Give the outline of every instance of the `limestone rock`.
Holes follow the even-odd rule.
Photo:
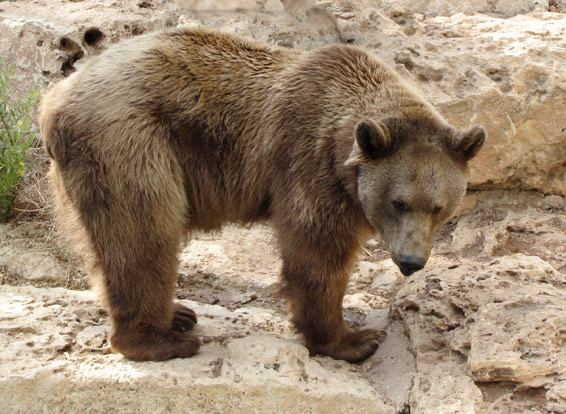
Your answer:
[[[240,315],[216,306],[203,306],[193,302],[185,302],[201,315],[199,331],[222,333],[214,340],[205,344],[198,355],[189,359],[177,359],[165,362],[134,363],[116,354],[109,353],[107,346],[107,318],[92,301],[92,295],[87,292],[66,291],[60,288],[40,289],[27,286],[18,287],[0,286],[0,300],[3,304],[0,327],[0,341],[3,347],[3,357],[0,361],[0,392],[6,412],[69,411],[106,411],[111,401],[113,412],[160,412],[166,407],[169,412],[276,412],[285,406],[285,413],[320,413],[335,412],[337,408],[344,413],[394,413],[393,408],[358,374],[348,369],[350,364],[327,363],[328,358],[312,359],[305,348],[292,336],[279,337],[263,334],[246,334],[240,326],[230,321]],[[253,307],[244,312],[254,315]]]
[[[380,345],[375,355],[363,363],[369,382],[375,386],[379,393],[391,401],[395,408],[397,413],[404,413],[409,409],[412,389],[412,385],[415,380],[416,365],[414,356],[410,353],[410,345],[408,339],[404,333],[402,325],[396,322],[391,323],[387,320],[388,312],[384,312],[381,316],[385,316],[383,325],[372,325],[374,328],[386,330],[387,336],[384,341]],[[369,314],[367,320],[371,321],[373,315]]]
[[[437,269],[425,271],[419,279],[411,280],[400,290],[393,303],[394,312],[402,319],[409,334],[413,350],[417,356],[417,370],[428,373],[440,369],[439,378],[445,379],[462,369],[463,364],[458,362],[458,354],[466,360],[470,378],[464,373],[468,386],[458,386],[454,389],[470,389],[471,395],[454,399],[471,405],[476,400],[482,402],[479,389],[471,380],[478,382],[490,382],[505,381],[522,384],[527,388],[548,387],[566,381],[564,346],[565,333],[566,294],[562,275],[539,258],[517,254],[497,259],[485,264],[475,263],[456,267],[439,265]],[[422,390],[428,391],[418,375],[413,390],[415,405],[430,406],[423,403],[423,398],[414,397]],[[449,407],[453,392],[447,392],[445,401],[442,397],[439,401]],[[483,405],[478,403],[461,412],[477,412]],[[431,391],[429,395],[440,396],[439,391]],[[554,404],[550,398],[546,404]],[[445,364],[442,368],[438,368],[439,363]],[[443,382],[431,381],[435,385]],[[456,357],[449,351],[457,352]]]
[[[563,164],[566,154],[564,135],[566,124],[557,114],[566,112],[566,102],[562,85],[566,84],[566,73],[555,68],[566,65],[566,21],[561,14],[544,10],[558,10],[545,1],[435,1],[371,2],[362,0],[349,2],[347,6],[337,1],[317,2],[319,9],[325,9],[335,17],[337,26],[310,19],[305,10],[303,18],[293,8],[289,14],[265,15],[244,12],[233,14],[187,13],[205,25],[229,30],[266,42],[291,47],[314,48],[336,41],[351,42],[368,48],[394,67],[430,100],[451,123],[462,128],[478,123],[486,126],[489,135],[486,147],[471,164],[470,184],[476,188],[537,190],[546,194],[566,195],[566,169]],[[298,1],[299,9],[312,3]],[[479,14],[467,15],[461,13],[490,13],[497,17]],[[499,16],[516,16],[504,20]]]
[[[50,282],[63,282],[70,277],[69,265],[65,268],[52,254],[53,245],[43,238],[45,230],[41,224],[27,223],[20,226],[14,226],[10,224],[0,224],[0,275],[13,280],[39,282],[43,281]]]
[[[273,44],[292,47],[313,48],[336,42],[355,43],[372,50],[386,62],[392,65],[431,101],[450,122],[463,129],[477,122],[486,125],[489,137],[486,147],[472,163],[470,182],[475,188],[537,190],[546,194],[566,195],[566,169],[563,164],[566,154],[564,135],[566,123],[558,114],[566,112],[563,86],[566,82],[566,73],[555,68],[566,66],[566,21],[560,12],[565,11],[563,2],[546,0],[498,1],[471,0],[463,2],[448,0],[429,2],[417,0],[371,2],[367,0],[306,2],[248,1],[235,8],[233,3],[204,1],[181,1],[182,9],[167,1],[134,2],[105,0],[102,4],[93,0],[71,3],[58,0],[47,3],[26,1],[4,2],[0,11],[0,53],[17,64],[20,88],[25,89],[36,83],[44,88],[51,82],[69,74],[87,57],[96,54],[120,38],[175,25],[180,22],[218,28]],[[497,17],[471,13],[490,13]]]
[[[16,78],[22,91],[37,85],[44,89],[52,82],[70,74],[88,57],[94,55],[122,38],[177,25],[179,16],[177,7],[165,0],[154,0],[143,2],[123,0],[114,0],[70,2],[62,0],[32,1],[4,2],[0,5],[0,56],[8,57],[8,62],[17,64]]]
[[[561,375],[566,374],[563,366],[566,355],[564,348],[566,341],[566,305],[553,304],[550,300],[542,301],[526,297],[518,300],[486,305],[478,311],[476,322],[470,327],[470,344],[469,365],[472,378],[477,381],[487,382],[500,381],[511,381],[519,383],[526,383],[556,374]]]
[[[498,208],[484,209],[475,214],[462,216],[452,234],[453,240],[451,244],[447,245],[441,242],[436,246],[440,250],[447,250],[466,258],[475,258],[488,261],[495,256],[504,256],[520,252],[532,256],[521,263],[521,269],[547,267],[563,273],[566,269],[566,218],[563,214],[555,215],[549,213],[545,214],[533,209],[523,209],[518,211],[510,206],[506,208],[503,206]],[[538,199],[544,203],[543,198]],[[484,201],[479,202],[484,206]]]
[[[208,282],[215,286],[226,285],[226,279],[230,279],[232,283],[248,288],[255,285],[255,289],[267,288],[279,280],[280,264],[276,243],[270,228],[266,226],[255,226],[244,233],[236,226],[226,226],[221,233],[199,234],[194,236],[181,255],[183,262],[180,271],[186,281],[209,274]],[[232,238],[230,243],[225,243],[226,237]],[[256,247],[252,250],[248,249],[250,244]]]
[[[537,11],[527,15],[520,15],[506,20],[482,15],[469,16],[458,14],[448,17],[429,17],[411,13],[390,17],[383,14],[367,14],[360,27],[363,42],[370,46],[376,44],[374,51],[388,62],[396,66],[405,77],[415,83],[451,123],[462,128],[477,123],[485,125],[489,136],[486,146],[472,163],[470,183],[477,188],[510,188],[535,189],[544,193],[565,194],[566,175],[563,160],[566,156],[564,119],[555,115],[566,110],[562,84],[566,81],[564,72],[555,70],[555,63],[564,59],[566,22],[561,14]],[[402,31],[395,34],[391,21]]]
[[[200,315],[196,332],[205,343],[196,358],[158,363],[134,363],[110,352],[108,316],[95,304],[90,293],[56,288],[49,289],[18,285],[66,285],[66,281],[40,274],[49,270],[41,267],[37,279],[1,275],[0,346],[7,357],[0,360],[0,396],[8,401],[13,412],[36,410],[38,404],[63,410],[83,404],[100,407],[112,400],[119,412],[140,407],[157,409],[159,403],[173,412],[190,409],[240,412],[264,409],[266,413],[288,402],[285,412],[323,411],[340,412],[484,413],[505,414],[516,412],[557,413],[565,406],[564,325],[566,290],[563,274],[566,264],[564,214],[543,207],[545,196],[523,197],[497,192],[493,194],[476,193],[476,207],[458,217],[439,233],[428,267],[410,278],[402,277],[376,240],[369,242],[353,272],[344,301],[344,316],[352,326],[385,329],[388,335],[374,356],[358,366],[320,356],[311,358],[291,328],[282,300],[276,293],[280,265],[270,228],[260,226],[247,229],[228,226],[220,234],[196,236],[183,252],[178,297]],[[0,244],[16,250],[38,238],[38,230],[32,225],[0,227]],[[518,207],[527,200],[541,203],[539,209]],[[503,203],[505,209],[493,205],[495,199]],[[138,389],[135,402],[128,396]],[[152,395],[149,402],[139,395]],[[56,392],[42,391],[55,386]]]
[[[491,14],[505,17],[509,17],[530,12],[538,8],[546,10],[550,9],[552,1],[544,0],[468,0],[464,1],[452,0],[436,0],[432,1],[422,0],[404,0],[400,1],[392,0],[380,0],[379,3],[384,9],[393,13],[400,12],[418,13],[435,16],[450,16],[458,13],[475,14]],[[555,10],[560,11],[557,7]]]
[[[359,366],[320,357],[310,358],[293,332],[277,292],[280,262],[270,229],[260,226],[245,230],[229,225],[221,234],[197,235],[182,253],[178,297],[200,314],[198,333],[205,344],[196,358],[158,363],[134,363],[109,352],[107,316],[86,293],[44,286],[87,287],[84,275],[67,261],[66,253],[31,225],[0,227],[0,301],[0,344],[6,357],[0,359],[0,396],[8,412],[92,410],[105,411],[110,400],[119,411],[270,412],[286,407],[286,412],[372,412],[533,414],[566,413],[566,376],[564,364],[566,241],[566,167],[565,112],[566,21],[564,0],[503,0],[406,0],[244,1],[180,0],[181,8],[166,0],[0,1],[0,54],[17,64],[18,88],[24,90],[35,84],[44,88],[117,40],[151,30],[183,24],[214,27],[276,45],[309,49],[341,41],[369,48],[427,97],[451,123],[463,129],[477,122],[487,126],[488,144],[472,164],[470,181],[475,190],[466,200],[459,215],[439,232],[428,268],[405,280],[376,240],[369,242],[353,272],[344,301],[344,315],[349,324],[388,330],[388,336],[375,355]]]
[[[464,373],[456,374],[452,372],[454,368],[453,364],[440,363],[425,373],[420,373],[415,376],[411,397],[411,413],[422,414],[479,414],[484,413],[484,405],[481,392],[475,385],[471,378]]]
[[[548,402],[547,406],[549,411],[553,413],[557,413],[566,412],[566,383],[560,383],[553,386],[548,390],[546,394],[546,398]]]

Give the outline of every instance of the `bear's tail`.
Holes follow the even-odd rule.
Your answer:
[[[61,119],[61,113],[59,104],[63,97],[63,91],[60,84],[56,84],[43,98],[40,104],[38,122],[41,136],[47,152],[50,158],[56,162],[61,166],[65,166],[68,160],[67,153],[67,149],[69,134],[62,124]]]
[[[40,115],[39,124],[41,136],[47,152],[50,158],[62,166],[66,165],[67,161],[67,146],[64,131],[59,126],[58,118],[54,113],[42,111]]]

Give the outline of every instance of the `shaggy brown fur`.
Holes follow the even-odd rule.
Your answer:
[[[161,360],[194,355],[201,342],[188,332],[197,321],[194,312],[172,302],[177,275],[177,257],[184,235],[194,230],[217,230],[226,222],[246,223],[270,219],[279,239],[283,263],[284,292],[290,301],[293,321],[311,352],[357,362],[373,354],[384,334],[372,329],[356,331],[347,326],[342,315],[342,302],[350,271],[360,247],[376,230],[386,239],[394,260],[406,275],[423,267],[430,252],[431,235],[451,215],[464,194],[466,163],[482,146],[485,134],[481,127],[456,133],[424,100],[407,88],[396,74],[365,51],[347,46],[330,46],[313,52],[276,48],[203,28],[173,30],[132,38],[113,47],[52,88],[42,101],[40,119],[42,136],[52,161],[52,175],[62,228],[87,259],[88,270],[108,307],[113,325],[111,340],[113,348],[134,360]]]

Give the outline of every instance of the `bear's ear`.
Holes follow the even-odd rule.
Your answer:
[[[371,158],[375,158],[378,156],[391,145],[391,135],[388,126],[382,122],[376,123],[370,120],[360,120],[355,127],[355,136],[358,146],[365,155]]]
[[[354,128],[355,142],[351,153],[345,164],[347,166],[359,164],[363,160],[372,159],[376,158],[391,146],[391,133],[389,127],[383,122],[376,122],[365,119],[358,122]]]
[[[470,160],[479,152],[486,140],[487,134],[483,126],[476,125],[465,131],[455,134],[453,143],[455,152],[466,161]]]

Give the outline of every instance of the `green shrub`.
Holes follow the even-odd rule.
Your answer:
[[[15,191],[19,178],[24,175],[26,156],[35,138],[32,128],[35,109],[39,94],[36,89],[24,96],[17,93],[12,85],[16,67],[7,65],[5,58],[0,57],[0,222],[5,222],[15,197]]]

